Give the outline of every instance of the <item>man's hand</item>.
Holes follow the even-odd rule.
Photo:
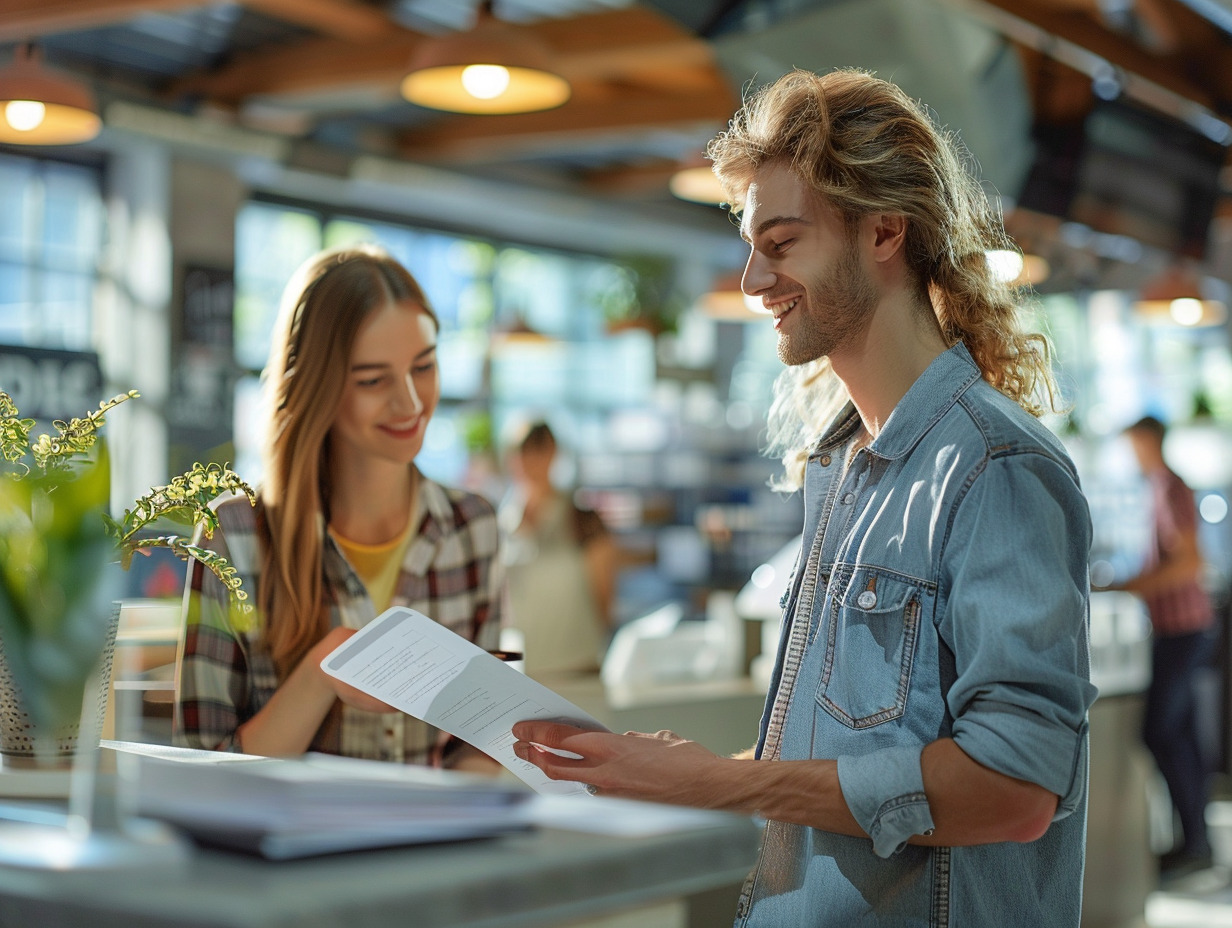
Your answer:
[[[734,762],[719,757],[697,744],[664,730],[654,734],[596,732],[558,723],[527,721],[514,724],[513,733],[518,740],[513,747],[517,756],[539,767],[549,778],[581,781],[596,787],[601,795],[703,807],[719,807],[723,798],[716,789],[713,774],[720,766]],[[572,752],[582,758],[572,759],[547,751],[543,747]]]

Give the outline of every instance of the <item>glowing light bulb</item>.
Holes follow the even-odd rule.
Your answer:
[[[986,256],[991,272],[997,280],[1006,283],[1010,283],[1016,280],[1022,272],[1024,264],[1023,256],[1017,252],[1010,250],[991,250],[986,252]]]
[[[1179,324],[1187,326],[1194,326],[1201,322],[1203,315],[1203,307],[1200,300],[1193,298],[1180,298],[1172,301],[1169,308],[1173,320]]]
[[[474,97],[481,99],[493,99],[504,93],[510,84],[510,75],[507,68],[497,65],[470,65],[463,69],[461,76],[461,81],[465,90]]]
[[[7,103],[4,108],[5,119],[12,128],[19,131],[31,131],[37,128],[43,123],[47,109],[44,104],[38,101],[22,100],[14,100]]]
[[[1228,516],[1229,508],[1227,500],[1218,493],[1210,493],[1203,498],[1199,505],[1199,511],[1203,519],[1207,522],[1213,524],[1221,523]]]

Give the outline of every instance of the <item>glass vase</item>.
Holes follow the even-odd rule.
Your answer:
[[[136,817],[129,810],[128,792],[133,780],[127,768],[131,757],[107,750],[106,770],[99,744],[110,688],[120,606],[113,604],[103,646],[91,675],[83,682],[80,716],[46,725],[29,708],[31,700],[38,700],[38,675],[13,673],[9,665],[21,655],[8,654],[0,640],[0,749],[6,771],[0,777],[39,778],[54,785],[34,792],[59,794],[50,802],[0,800],[0,865],[62,871],[180,867],[188,860],[189,843],[164,824]]]

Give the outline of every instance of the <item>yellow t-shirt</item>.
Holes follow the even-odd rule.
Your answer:
[[[330,533],[346,559],[356,571],[368,592],[378,615],[388,608],[395,590],[403,559],[410,540],[415,522],[413,510],[407,526],[400,536],[388,542],[376,545],[361,544],[342,537],[331,526]]]

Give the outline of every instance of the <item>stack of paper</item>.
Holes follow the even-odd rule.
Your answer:
[[[106,746],[136,753],[138,812],[182,827],[201,842],[243,850],[278,859],[389,845],[435,842],[487,836],[529,827],[522,805],[533,794],[519,785],[461,773],[315,754],[291,760],[159,748],[149,752],[141,746],[110,742]]]

